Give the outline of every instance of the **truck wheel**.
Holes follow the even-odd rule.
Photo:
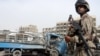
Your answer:
[[[5,55],[5,51],[0,51],[0,56],[4,56]]]
[[[57,50],[51,50],[50,52],[50,56],[59,56],[59,54]]]
[[[22,56],[22,52],[20,50],[16,50],[13,52],[13,56]]]

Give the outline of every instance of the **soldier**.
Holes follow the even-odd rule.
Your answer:
[[[95,44],[93,42],[96,35],[95,32],[96,32],[95,29],[93,22],[94,22],[92,17],[88,15],[90,14],[86,13],[90,11],[89,6],[89,4],[84,0],[77,0],[76,4],[75,5],[76,11],[80,16],[81,19],[79,21],[79,25],[81,26],[83,34],[84,39],[88,42],[87,43],[91,49],[94,54],[94,49],[96,48]],[[76,42],[76,50],[77,54],[76,52],[75,56],[88,56],[84,47],[84,44],[82,42],[78,42],[80,41],[77,36],[74,36],[74,39],[69,36],[67,36],[66,39],[66,41],[72,41]],[[89,54],[92,56],[91,53]]]

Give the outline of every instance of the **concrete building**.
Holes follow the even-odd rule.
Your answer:
[[[57,22],[56,25],[56,30],[57,34],[59,34],[65,36],[67,32],[67,25],[68,25],[67,21],[63,22]]]
[[[48,28],[43,28],[42,33],[43,31],[43,35],[47,33],[56,33],[56,27],[52,27]]]
[[[43,28],[42,32],[43,30],[43,34],[47,33],[47,32],[60,34],[61,35],[65,36],[67,32],[67,25],[68,25],[67,21],[62,21],[64,22],[57,22],[55,27]]]
[[[0,34],[8,34],[12,31],[9,30],[0,30]]]
[[[0,30],[0,41],[5,41],[6,39],[7,34],[10,34],[10,30]]]
[[[29,25],[27,26],[23,26],[19,28],[19,32],[28,32],[37,33],[38,31],[37,26],[33,25]]]
[[[43,36],[44,34],[49,32],[50,33],[55,33],[65,36],[67,32],[67,25],[68,25],[67,21],[63,22],[65,21],[61,22],[57,22],[55,27],[43,28],[42,32],[43,30]]]

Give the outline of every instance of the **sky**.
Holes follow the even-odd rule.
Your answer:
[[[42,30],[42,28],[51,27],[57,26],[56,25],[56,23],[62,21],[67,21],[70,14],[72,14],[74,18],[78,17],[79,15],[76,13],[75,8],[75,2],[78,0],[0,0],[0,30],[5,29],[9,30],[18,31],[19,27],[22,26],[32,25],[36,25],[40,33]],[[99,4],[100,0],[87,0],[90,6],[90,10],[89,14],[96,17],[96,22],[97,26],[100,25],[100,15],[99,17],[100,11],[99,12],[100,8],[100,6],[99,8],[100,2]]]

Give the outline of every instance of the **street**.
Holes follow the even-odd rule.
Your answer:
[[[100,56],[100,50],[96,50],[95,52],[95,56]],[[3,55],[5,54],[3,50],[1,53],[0,51],[0,56],[5,56]],[[67,56],[73,56],[75,55],[67,54]],[[9,56],[9,55],[8,54],[8,56]]]

